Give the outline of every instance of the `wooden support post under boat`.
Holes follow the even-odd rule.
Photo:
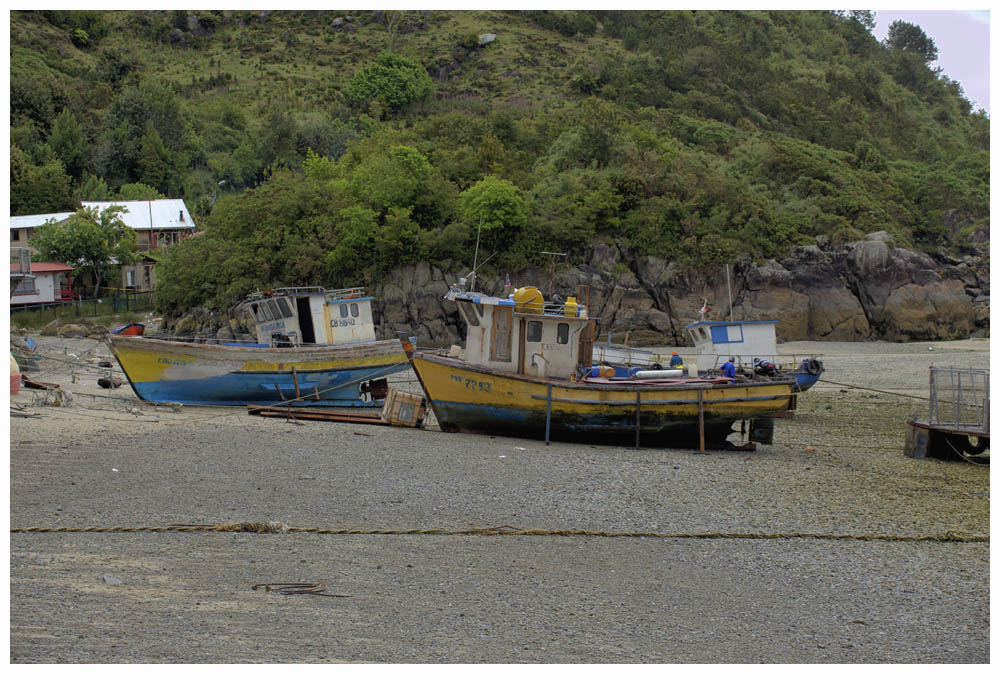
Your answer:
[[[699,429],[699,450],[701,454],[705,454],[705,442],[704,419],[704,410],[703,389],[698,389],[698,407]]]
[[[638,449],[640,448],[640,419],[641,411],[640,394],[637,390],[636,395],[636,435],[635,448]]]
[[[546,415],[545,438],[545,444],[549,446],[550,434],[551,404],[552,396],[552,384],[548,384],[547,389],[547,408]]]
[[[295,367],[293,365],[291,372],[293,380],[295,396],[296,401],[300,400],[301,398],[299,384]]]

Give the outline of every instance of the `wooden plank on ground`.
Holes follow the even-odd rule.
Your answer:
[[[340,410],[330,410],[311,408],[286,408],[271,406],[247,406],[248,414],[274,418],[292,418],[298,420],[311,420],[382,425],[389,425],[388,421],[383,420],[377,413],[355,412]]]

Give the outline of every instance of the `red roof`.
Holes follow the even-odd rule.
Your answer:
[[[58,262],[31,262],[31,273],[48,273],[68,271],[71,271],[75,268]]]

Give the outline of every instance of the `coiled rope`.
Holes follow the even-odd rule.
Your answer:
[[[440,528],[388,529],[334,529],[291,527],[279,522],[237,522],[224,524],[173,524],[164,526],[106,527],[19,527],[10,529],[10,533],[112,533],[135,532],[225,532],[263,534],[304,533],[331,535],[390,535],[394,536],[417,535],[450,536],[542,536],[675,539],[722,539],[767,540],[801,539],[851,541],[976,543],[989,543],[989,536],[976,535],[955,531],[929,535],[913,536],[878,534],[845,534],[798,532],[682,532],[668,533],[658,532],[596,531],[576,529],[519,529],[507,525],[485,528],[448,529]]]

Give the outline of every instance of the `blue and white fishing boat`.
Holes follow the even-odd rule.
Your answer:
[[[146,401],[212,405],[246,405],[277,404],[305,406],[380,407],[387,392],[386,375],[409,368],[409,361],[398,339],[376,341],[371,300],[360,287],[329,291],[319,287],[296,287],[254,294],[246,302],[256,324],[257,343],[204,344],[141,336],[109,335],[110,348],[137,396]]]
[[[776,373],[794,377],[799,392],[807,390],[815,384],[825,370],[820,355],[778,354],[775,329],[778,320],[765,320],[753,321],[743,320],[739,321],[699,321],[688,325],[684,328],[694,344],[696,355],[696,365],[699,372],[717,372],[724,362],[733,359],[736,368],[762,375]]]

